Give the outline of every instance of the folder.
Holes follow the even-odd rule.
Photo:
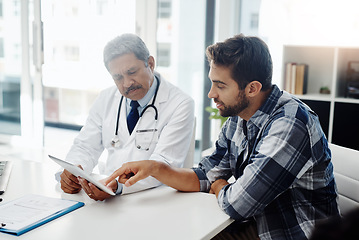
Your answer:
[[[81,202],[63,199],[53,198],[37,195],[30,194],[25,196],[0,205],[0,232],[16,235],[18,236],[42,225],[79,208],[85,205]]]

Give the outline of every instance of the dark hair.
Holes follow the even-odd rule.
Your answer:
[[[272,87],[272,59],[268,48],[264,41],[257,37],[245,36],[243,34],[239,34],[222,42],[219,42],[207,47],[206,52],[207,58],[209,62],[213,61],[217,65],[228,67],[231,69],[231,76],[237,83],[240,89],[244,89],[247,85],[249,83],[255,80],[260,82],[262,85],[262,90],[264,91]]]
[[[108,70],[108,63],[114,59],[120,56],[127,54],[132,53],[140,60],[144,61],[147,67],[148,60],[150,56],[149,51],[145,44],[140,37],[134,34],[127,33],[119,36],[108,42],[104,49],[103,56],[105,65]]]

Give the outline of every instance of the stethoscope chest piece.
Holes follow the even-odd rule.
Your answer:
[[[112,140],[111,143],[112,147],[118,148],[119,146],[120,148],[121,142],[120,144],[120,140],[116,134],[115,136]]]

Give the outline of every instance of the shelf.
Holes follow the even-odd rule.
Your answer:
[[[359,104],[359,99],[349,98],[345,98],[337,97],[339,98],[335,98],[335,102],[349,103],[358,104]]]
[[[359,99],[349,98],[345,98],[347,78],[348,63],[351,61],[359,61],[359,47],[351,47],[309,46],[300,46],[288,45],[283,48],[282,79],[282,87],[286,83],[286,71],[287,63],[308,64],[307,89],[307,94],[295,96],[303,101],[317,113],[321,125],[327,137],[329,142],[337,144],[342,146],[359,150]],[[331,94],[319,94],[320,87],[329,87]],[[293,86],[293,81],[297,82],[298,74],[288,78],[289,74],[287,77],[290,81],[289,85]]]
[[[297,46],[284,46],[283,57],[283,66],[287,63],[308,64],[308,81],[307,94],[318,94],[321,87],[326,86],[330,88],[332,87],[333,79],[335,74],[334,71],[334,67],[335,49],[331,47],[319,47]],[[285,67],[283,67],[282,75],[284,80],[285,72]]]
[[[321,94],[306,94],[302,95],[294,95],[298,98],[304,100],[311,100],[322,101],[326,101],[330,102],[330,101],[346,103],[350,103],[359,104],[359,99],[351,98],[337,97],[333,98],[331,95]]]
[[[295,95],[297,98],[302,99],[309,100],[326,101],[330,102],[332,99],[331,95],[329,94],[321,94],[317,93],[319,94],[309,94],[299,95]]]

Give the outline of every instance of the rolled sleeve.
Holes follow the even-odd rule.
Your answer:
[[[199,168],[192,168],[196,174],[199,180],[200,184],[200,191],[203,192],[209,192],[211,187],[211,183],[206,176],[205,171]]]

